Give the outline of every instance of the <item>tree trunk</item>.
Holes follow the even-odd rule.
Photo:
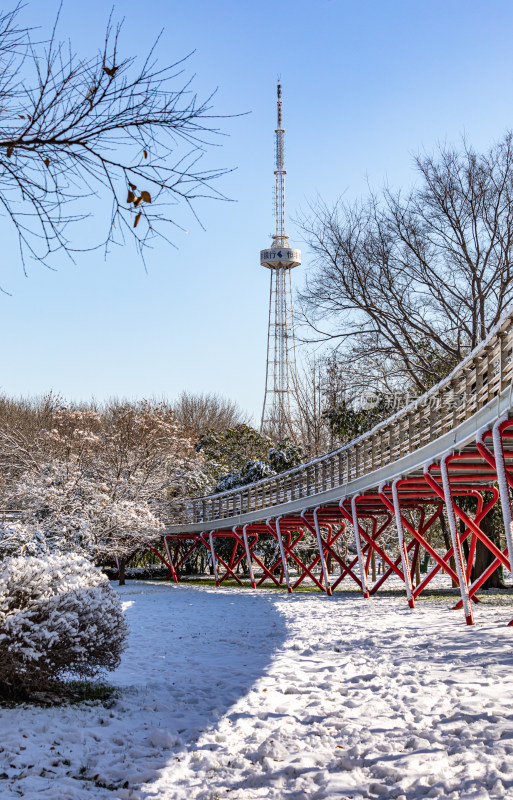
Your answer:
[[[476,550],[475,565],[474,571],[475,573],[475,579],[479,578],[490,564],[494,561],[494,556],[482,542],[478,538]],[[483,532],[496,546],[500,548],[500,533],[494,528],[493,511],[485,516],[479,525]],[[502,568],[498,567],[492,574],[482,585],[481,589],[500,588],[505,588],[503,581]]]
[[[119,584],[120,586],[125,585],[125,576],[126,560],[123,556],[121,559],[120,557],[118,561],[119,567]]]
[[[371,562],[372,578],[373,584],[376,580],[376,566],[375,551],[373,548],[371,555]]]

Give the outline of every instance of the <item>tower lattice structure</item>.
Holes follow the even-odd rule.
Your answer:
[[[260,253],[260,264],[270,270],[269,318],[268,329],[265,391],[261,422],[261,430],[281,439],[293,435],[293,388],[296,375],[296,367],[291,272],[293,268],[301,265],[301,250],[291,248],[285,229],[285,201],[284,130],[282,126],[282,88],[278,80],[277,94],[276,162],[275,177],[275,229],[271,246]]]

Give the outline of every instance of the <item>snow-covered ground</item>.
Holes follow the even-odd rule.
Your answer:
[[[402,597],[377,597],[366,602],[358,594],[294,594],[133,582],[121,589],[131,627],[130,647],[112,681],[123,690],[107,707],[95,703],[45,709],[26,706],[0,710],[0,798],[51,798],[57,800],[120,798],[172,800],[200,800],[268,798],[298,800],[329,798],[460,798],[464,800],[513,799],[513,629],[505,626],[513,616],[511,598],[490,597],[475,609],[477,626],[466,628],[462,612],[451,611],[448,599],[426,598],[411,612]]]

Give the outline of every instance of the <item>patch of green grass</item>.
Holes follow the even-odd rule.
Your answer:
[[[200,579],[196,578],[181,577],[180,583],[188,585],[215,587],[215,580],[211,578]],[[244,580],[242,585],[233,579],[229,580],[222,581],[221,587],[234,588],[242,590],[245,589],[252,589],[251,584],[248,580]],[[282,592],[287,592],[287,588],[286,584],[279,586],[269,581],[264,584],[261,588]],[[308,585],[300,585],[293,592],[321,592],[316,586]]]
[[[88,702],[99,702],[109,708],[117,696],[117,691],[115,687],[96,681],[70,680],[68,681],[57,681],[51,686],[44,690],[31,692],[23,691],[19,693],[2,694],[0,689],[0,706],[9,707],[28,704],[43,707],[52,707],[58,705]]]
[[[460,598],[460,591],[458,587],[428,588],[424,590],[420,597],[416,598],[416,603],[439,601],[454,602]],[[479,591],[478,599],[485,604],[513,604],[513,589],[509,587],[505,589],[496,589],[485,592]],[[201,586],[215,589],[215,581],[213,577],[203,578],[192,576],[182,576],[180,582],[185,585]],[[395,587],[393,588],[381,588],[375,597],[405,597],[405,587]],[[242,585],[232,579],[228,579],[222,582],[221,587],[243,590],[252,588],[248,578],[244,578]],[[312,593],[325,594],[317,587],[310,584],[302,584],[294,590],[294,593]],[[353,588],[335,589],[334,596],[338,595],[361,596],[361,589]],[[278,592],[287,592],[286,585],[277,586],[270,581],[266,581],[261,588]],[[294,583],[294,577],[290,581]]]
[[[117,693],[116,687],[101,682],[89,681],[77,681],[62,682],[63,688],[69,692],[70,702],[99,701],[104,702],[115,697]]]

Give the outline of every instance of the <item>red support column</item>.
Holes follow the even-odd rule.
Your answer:
[[[323,542],[321,538],[318,517],[318,513],[320,508],[319,506],[314,509],[313,515],[315,531],[318,546],[322,572],[327,595],[332,596],[332,589],[330,585],[329,576],[327,570],[324,554]]]
[[[279,517],[274,521],[275,529],[274,533],[277,539],[280,551],[283,573],[285,577],[288,592],[291,593],[292,591],[286,557],[281,533],[280,526],[280,521],[283,517]],[[266,523],[272,533],[272,520],[269,518]]]
[[[363,561],[363,556],[360,535],[360,529],[358,521],[357,507],[356,505],[359,495],[354,495],[351,500],[352,520],[360,572],[360,578],[362,586],[363,594],[364,599],[369,599],[370,595],[367,583],[367,578]]]
[[[512,572],[513,536],[512,526],[513,518],[511,499],[509,487],[513,487],[513,478],[506,467],[502,438],[504,431],[513,426],[513,422],[505,415],[494,424],[492,434],[494,452],[493,456],[482,440],[490,432],[482,430],[478,433],[476,445],[480,453],[496,472],[499,489],[507,546],[508,558],[510,565],[509,571]]]
[[[252,561],[252,555],[249,547],[247,530],[248,524],[243,525],[243,537],[244,545],[250,578],[252,588],[255,589],[256,587],[255,579],[253,570]]]
[[[361,584],[359,580],[352,571],[352,567],[347,565],[342,557],[333,549],[333,545],[345,530],[346,526],[345,522],[339,522],[336,518],[333,513],[323,509],[321,513],[324,517],[327,513],[329,518],[332,522],[335,521],[340,525],[338,532],[329,536],[328,540],[324,540],[321,533],[320,535],[322,546],[325,554],[330,554],[335,561],[341,566],[342,570],[341,574],[333,583],[330,588],[334,591],[337,585],[342,581],[346,574],[349,574],[361,589]],[[307,567],[303,564],[303,573],[294,586],[294,589],[304,578],[308,574],[314,582],[318,582],[316,578],[310,571],[320,562],[320,557],[318,554],[311,564]],[[303,511],[300,516],[305,527],[316,537],[316,533],[312,517],[312,522],[309,521],[307,515],[314,512]]]
[[[216,587],[219,587],[219,581],[216,556],[213,544],[213,531],[210,531],[209,536],[209,547],[211,555],[213,569]],[[203,534],[201,538],[203,539]]]
[[[146,543],[146,547],[152,551],[163,564],[167,567],[169,571],[166,577],[173,576],[173,569],[170,562],[168,563],[164,557],[152,546],[148,543]]]
[[[410,608],[414,609],[415,605],[408,552],[406,548],[404,533],[403,522],[398,495],[398,484],[402,478],[396,478],[392,484],[392,490],[393,504],[397,530],[405,585],[408,603]]]
[[[178,579],[172,557],[170,552],[166,534],[162,537],[164,544],[165,548],[172,577],[174,582],[178,584]]]
[[[457,573],[458,575],[461,597],[467,625],[473,625],[474,621],[472,607],[470,600],[467,577],[460,539],[457,534],[456,518],[448,471],[447,462],[448,457],[446,454],[441,461],[441,470],[444,498],[451,536]]]

